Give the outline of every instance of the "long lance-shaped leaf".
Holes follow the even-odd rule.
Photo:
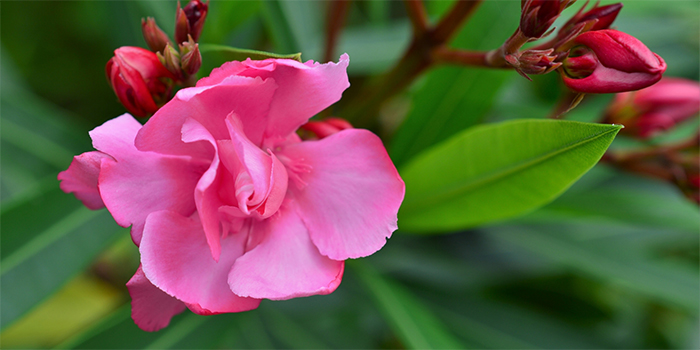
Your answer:
[[[400,171],[407,188],[406,198],[399,214],[399,225],[404,231],[432,233],[463,229],[513,217],[533,210],[553,200],[598,162],[622,126],[555,120],[518,120],[495,124],[478,126],[464,131],[443,143],[429,149],[415,158]]]

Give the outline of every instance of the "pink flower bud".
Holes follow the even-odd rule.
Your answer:
[[[187,41],[188,41],[188,34],[197,42],[200,36],[208,10],[208,0],[205,4],[200,0],[191,0],[184,8],[180,8],[180,3],[178,2],[176,13],[176,18],[175,39],[178,44]]]
[[[157,25],[155,21],[151,16],[146,19],[142,19],[142,32],[145,40],[151,51],[156,52],[162,52],[167,44],[170,43],[170,39],[168,37]]]
[[[521,11],[520,30],[524,36],[532,38],[539,38],[545,34],[564,9],[574,2],[570,0],[521,0]]]
[[[617,94],[607,111],[605,121],[609,123],[623,124],[626,128],[621,132],[641,138],[647,138],[653,136],[697,115],[700,110],[700,82],[679,78],[663,78],[656,84],[642,90]]]
[[[574,45],[581,45],[571,50],[571,54],[564,61],[564,71],[562,75],[565,84],[573,91],[584,93],[614,93],[641,89],[649,86],[659,81],[666,69],[666,64],[663,59],[651,51],[639,40],[625,33],[615,30],[607,29],[602,30],[586,32],[578,36],[574,41]]]
[[[158,110],[158,105],[166,102],[171,93],[173,75],[160,63],[155,53],[138,47],[121,47],[114,51],[115,56],[110,59],[106,66],[106,72],[109,82],[118,98],[128,111],[135,116],[142,117],[153,113]]]
[[[321,121],[316,120],[307,122],[299,128],[310,132],[320,139],[324,138],[346,129],[352,129],[353,127],[349,122],[343,119],[331,117]]]

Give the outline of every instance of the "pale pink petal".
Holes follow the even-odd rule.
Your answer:
[[[211,159],[211,150],[206,143],[188,143],[181,140],[182,127],[186,120],[193,119],[200,123],[217,140],[229,138],[224,119],[232,112],[248,117],[244,127],[247,137],[256,144],[260,144],[264,130],[267,125],[267,117],[273,95],[277,87],[274,81],[263,81],[259,79],[240,77],[230,77],[214,88],[188,88],[180,90],[171,101],[159,109],[139,133],[135,143],[138,149],[153,151],[165,154],[182,155],[189,155],[195,158]]]
[[[290,202],[275,215],[263,221],[254,221],[251,229],[252,235],[263,237],[259,244],[235,261],[228,277],[228,283],[236,295],[279,300],[321,294],[327,294],[333,292],[341,282],[344,265],[343,261],[332,260],[320,254],[310,239],[306,228],[294,209],[289,207]]]
[[[73,193],[84,205],[90,209],[95,210],[102,208],[105,206],[98,190],[98,182],[101,159],[110,157],[106,154],[101,152],[92,151],[94,152],[88,152],[75,156],[68,169],[58,174],[58,179],[60,182],[60,188],[67,193]]]
[[[167,156],[152,152],[142,152],[136,149],[133,143],[136,135],[141,126],[134,118],[127,114],[107,122],[90,132],[95,148],[112,156],[101,159],[101,170],[99,176],[99,189],[102,200],[118,224],[125,227],[132,225],[132,238],[137,245],[139,244],[145,220],[149,213],[161,210],[172,210],[188,217],[196,209],[193,196],[196,183],[208,164],[200,160],[192,161],[189,157],[175,156]]]
[[[146,277],[143,272],[140,265],[135,274],[126,284],[132,299],[131,303],[132,309],[132,319],[142,330],[151,332],[160,330],[168,325],[172,317],[185,309],[185,304],[181,301],[167,294],[153,285]]]
[[[272,78],[279,87],[276,92],[270,108],[265,138],[275,139],[280,137],[284,137],[293,132],[310,118],[340,99],[343,91],[349,87],[349,83],[346,70],[349,63],[349,58],[347,54],[343,54],[338,63],[317,64],[308,62],[304,64],[290,59],[271,59],[260,61],[229,62],[212,71],[210,77],[201,79],[196,86],[201,87],[218,84],[234,74],[239,76],[258,77],[268,80]],[[256,116],[235,111],[241,119],[244,125],[249,124]],[[246,134],[256,144],[255,140],[246,129]]]
[[[356,129],[348,129],[337,133],[321,140],[303,142],[286,147],[281,154],[289,158],[288,171],[292,172],[296,169],[306,169],[297,172],[289,178],[298,177],[297,186],[289,186],[294,198],[298,205],[299,214],[310,232],[311,238],[322,254],[334,260],[342,260],[367,256],[379,250],[397,227],[397,213],[404,196],[405,186],[380,140],[377,136],[366,130]]]
[[[231,235],[221,240],[221,254],[218,262],[213,259],[200,222],[194,219],[184,217],[172,211],[161,211],[148,215],[140,248],[142,268],[148,279],[157,287],[202,312],[217,313],[247,311],[258,307],[260,299],[245,298],[235,295],[228,286],[227,277],[233,263],[243,253],[244,245],[247,240],[247,232]]]

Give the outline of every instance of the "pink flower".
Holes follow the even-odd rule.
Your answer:
[[[700,110],[700,82],[681,78],[670,78],[664,77],[657,83],[647,88],[637,91],[617,94],[607,111],[605,122],[625,125],[625,129],[620,130],[625,134],[643,138],[648,138],[671,128],[697,115]]]
[[[630,35],[622,32],[610,29],[581,33],[574,41],[578,46],[572,49],[569,57],[564,60],[562,77],[565,85],[574,91],[584,93],[614,93],[637,90],[650,86],[659,81],[666,69],[666,63],[662,58],[648,49],[642,42]]]
[[[251,310],[264,298],[278,300],[333,292],[341,281],[345,259],[363,257],[378,251],[397,227],[397,212],[404,196],[404,185],[379,138],[367,130],[346,129],[317,141],[301,141],[295,131],[311,117],[338,100],[349,85],[346,72],[348,57],[344,54],[338,63],[322,64],[281,59],[226,63],[194,87],[181,90],[143,126],[127,114],[107,122],[90,133],[97,151],[85,153],[75,158],[69,169],[59,174],[62,190],[73,193],[90,208],[106,207],[121,226],[132,226],[132,237],[141,254],[141,266],[127,285],[132,297],[132,316],[141,329],[152,331],[165,327],[173,315],[187,308],[202,315]]]

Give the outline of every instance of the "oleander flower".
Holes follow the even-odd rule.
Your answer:
[[[120,226],[131,226],[132,239],[141,253],[141,265],[127,285],[132,298],[132,317],[138,326],[151,332],[167,326],[172,316],[187,308],[202,315],[252,310],[265,298],[279,300],[333,292],[341,282],[345,259],[368,256],[381,248],[397,227],[397,212],[404,196],[404,185],[379,138],[367,130],[346,129],[316,141],[301,141],[295,131],[311,117],[338,100],[349,85],[347,75],[348,55],[343,55],[338,63],[323,64],[280,59],[226,63],[191,88],[182,89],[143,126],[127,113],[105,123],[89,133],[97,150],[76,156],[69,169],[59,174],[62,190],[73,193],[93,210],[105,205]]]
[[[563,72],[562,76],[564,84],[573,91],[583,93],[615,93],[638,90],[651,86],[660,80],[667,67],[665,61],[659,56],[648,49],[641,41],[626,33],[611,29],[603,29],[580,34],[574,41],[575,46],[563,63]]]

